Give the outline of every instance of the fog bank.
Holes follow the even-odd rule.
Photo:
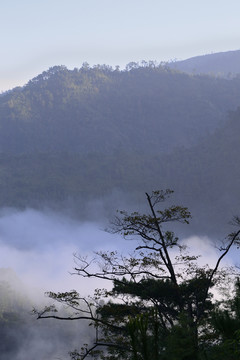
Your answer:
[[[75,218],[50,211],[40,211],[29,209],[22,211],[16,211],[5,209],[0,211],[0,268],[11,268],[20,279],[15,283],[10,279],[16,296],[25,296],[26,304],[29,309],[28,314],[24,313],[24,318],[11,328],[1,329],[2,336],[6,336],[5,345],[11,340],[10,349],[0,347],[0,358],[22,360],[39,360],[66,359],[68,351],[80,346],[85,342],[92,341],[94,334],[87,324],[69,322],[67,325],[55,320],[44,320],[38,321],[29,315],[32,305],[39,304],[44,300],[44,291],[68,291],[74,289],[84,296],[90,293],[97,287],[107,287],[104,283],[100,284],[98,280],[81,278],[80,276],[70,274],[74,267],[73,253],[91,257],[94,251],[103,250],[118,250],[129,254],[136,244],[136,241],[126,241],[119,236],[110,234],[103,231],[107,224],[98,222],[84,222]],[[191,236],[182,241],[189,247],[190,253],[203,255],[197,260],[200,266],[206,265],[214,266],[219,255],[218,249],[213,246],[213,241],[206,237]],[[233,265],[237,260],[237,250],[232,250],[230,256],[223,261],[223,265]],[[27,325],[24,324],[27,316]],[[0,286],[2,280],[0,275]]]

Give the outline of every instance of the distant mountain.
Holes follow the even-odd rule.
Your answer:
[[[236,50],[234,51],[222,52],[193,57],[185,60],[181,61],[172,62],[168,64],[169,68],[183,72],[191,74],[205,74],[217,76],[226,78],[230,78],[234,77],[240,73],[240,50]]]

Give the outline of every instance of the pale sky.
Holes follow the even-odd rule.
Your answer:
[[[167,61],[173,59],[183,59],[208,53],[240,49],[240,0],[97,0],[0,0],[0,92],[24,84],[43,71],[54,65],[65,65],[69,68],[80,67],[86,60],[90,65],[99,64],[104,64],[125,66],[128,62],[146,60]]]

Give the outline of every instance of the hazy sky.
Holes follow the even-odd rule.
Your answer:
[[[80,67],[83,62],[87,61],[91,65],[100,63],[123,66],[130,61],[149,60],[165,61],[176,58],[181,59],[207,53],[240,49],[240,24],[239,20],[240,6],[240,1],[236,0],[144,0],[43,0],[39,1],[29,0],[1,0],[0,5],[0,47],[1,51],[0,64],[0,76],[1,82],[0,91],[24,84],[30,79],[51,66],[64,64],[69,68]]]

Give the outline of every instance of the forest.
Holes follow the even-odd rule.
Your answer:
[[[2,94],[0,98],[0,184],[1,206],[23,209],[28,207],[39,208],[46,206],[62,209],[73,203],[74,210],[84,216],[84,209],[88,202],[97,199],[103,201],[116,191],[125,193],[134,202],[140,201],[142,192],[158,188],[170,187],[174,189],[176,198],[179,203],[184,201],[193,214],[193,223],[198,233],[203,233],[200,223],[204,222],[206,227],[205,233],[214,234],[221,224],[237,212],[239,185],[239,143],[238,138],[240,113],[239,102],[240,79],[237,75],[229,79],[217,76],[185,74],[170,68],[165,64],[158,65],[152,62],[129,63],[124,71],[105,65],[91,67],[86,63],[79,69],[69,70],[63,66],[53,67],[29,81],[24,87],[19,87]],[[107,204],[106,218],[114,211],[115,207]]]

